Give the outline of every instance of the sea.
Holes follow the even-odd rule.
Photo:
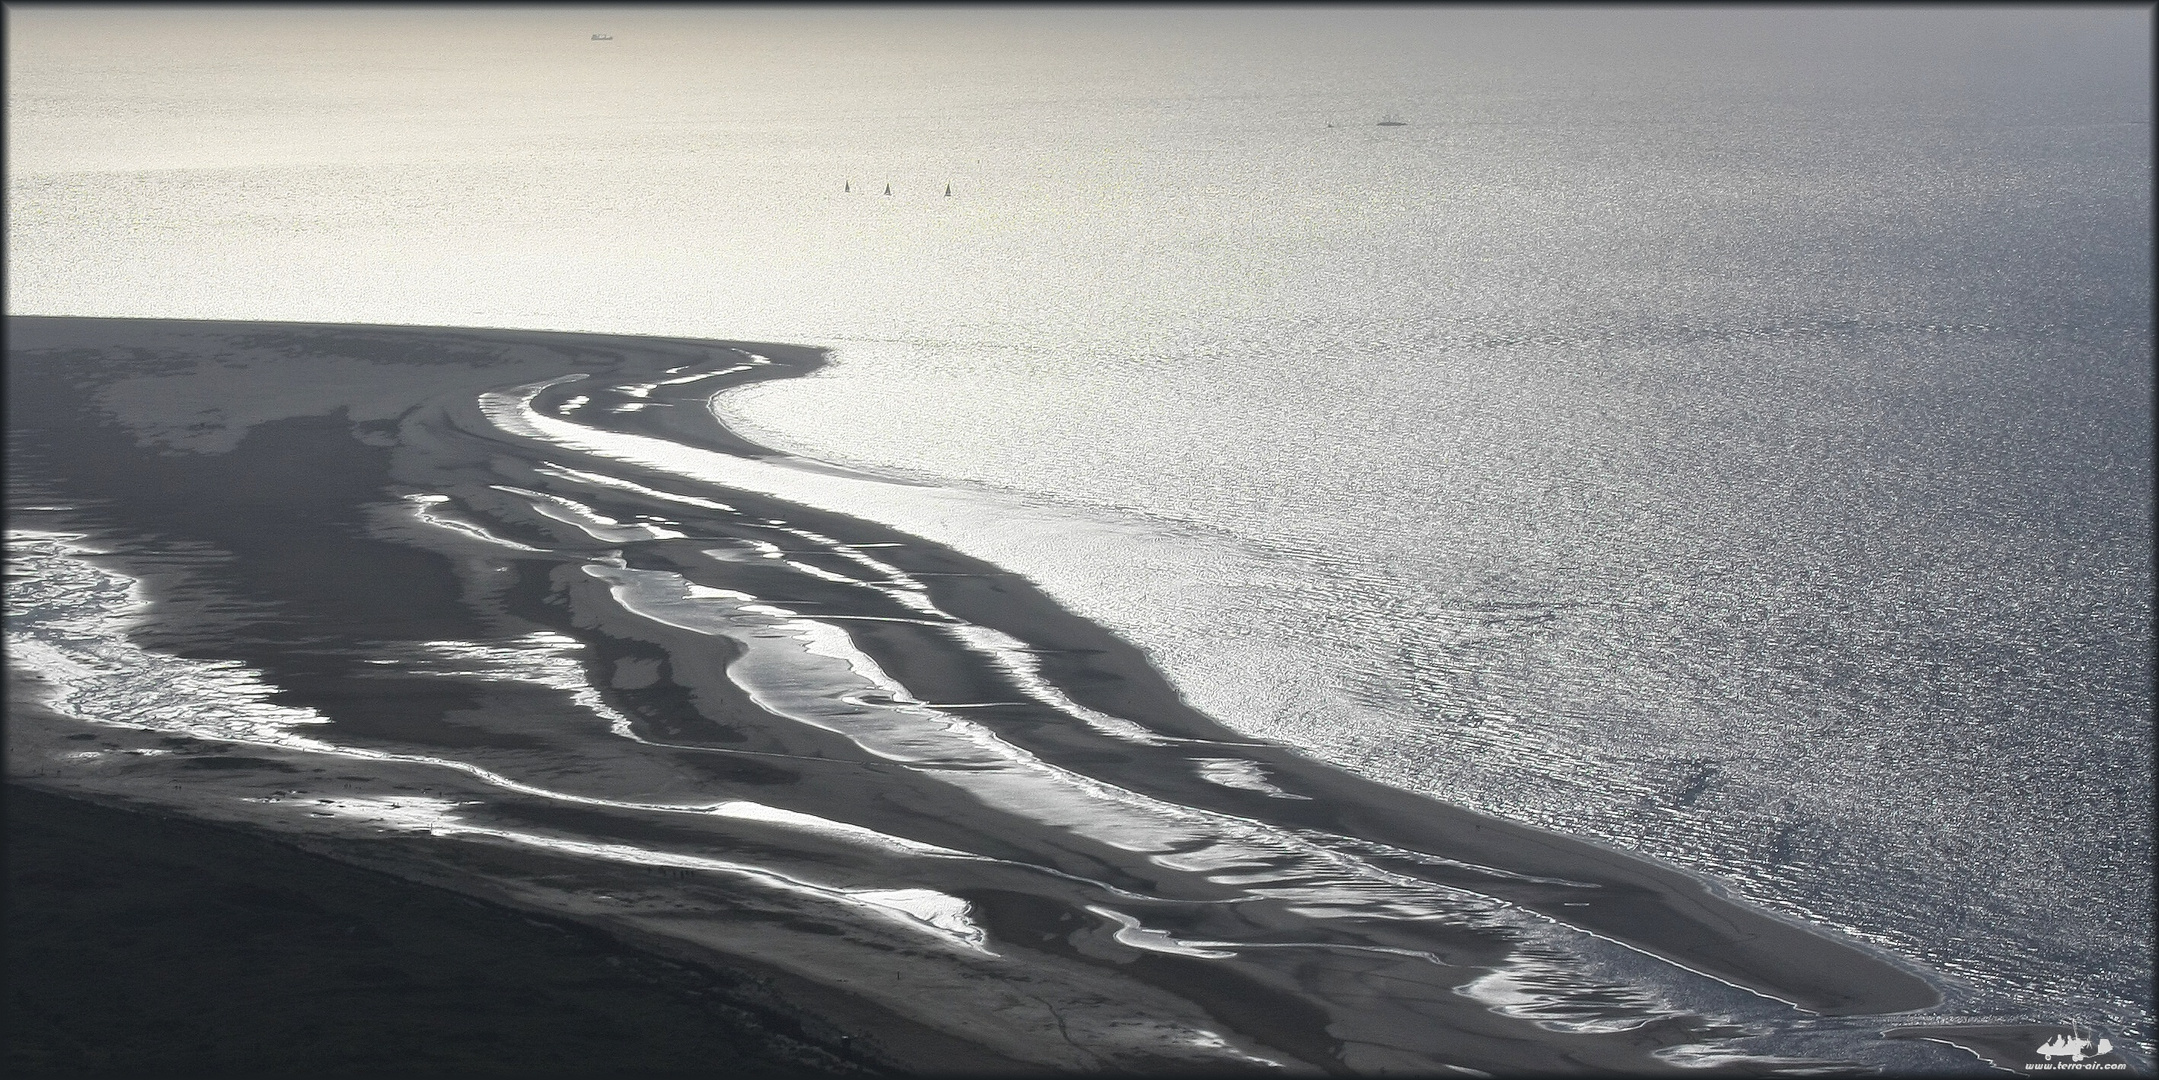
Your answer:
[[[832,349],[827,369],[719,397],[716,414],[769,447],[904,482],[847,509],[992,559],[1145,650],[1189,702],[1241,732],[1433,798],[1657,857],[1761,905],[1907,957],[1943,982],[1946,1017],[2075,1023],[2151,1053],[2153,362],[2150,9],[690,9],[9,9],[7,304],[9,313],[502,327],[788,342]]]

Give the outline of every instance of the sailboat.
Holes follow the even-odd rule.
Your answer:
[[[950,183],[945,186],[944,196],[949,198],[952,194],[952,189]]]
[[[892,193],[890,183],[886,183],[883,194],[889,197]]]
[[[843,181],[843,193],[851,193],[851,181]]]

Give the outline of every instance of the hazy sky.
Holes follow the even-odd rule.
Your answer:
[[[1636,97],[1652,112],[1659,97],[1713,84],[1735,106],[1805,102],[2063,119],[2148,119],[2151,14],[2148,8],[1684,9],[1340,8],[665,8],[85,7],[8,5],[10,164],[17,172],[215,163],[267,153],[342,158],[453,137],[486,141],[487,120],[558,119],[567,126],[697,118],[782,121],[797,113],[911,114],[929,108],[993,114],[1002,103],[1114,93],[1140,100],[1270,97],[1289,109],[1353,89],[1385,106],[1432,114],[1455,82],[1514,84],[1522,95]]]

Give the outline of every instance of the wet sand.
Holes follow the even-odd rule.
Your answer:
[[[1478,815],[1364,780],[1230,731],[1188,707],[1141,653],[999,568],[885,526],[781,496],[878,482],[787,459],[724,430],[703,403],[726,386],[815,371],[822,353],[794,346],[484,330],[19,318],[9,320],[9,527],[65,537],[39,550],[140,582],[125,642],[175,665],[112,652],[106,661],[158,693],[137,702],[50,658],[87,643],[11,652],[11,702],[49,701],[53,710],[10,710],[10,769],[21,783],[276,832],[312,852],[594,926],[642,949],[750,972],[879,1060],[924,1073],[1047,1069],[1541,1072],[1676,1070],[1671,1052],[1735,1034],[1670,986],[1740,987],[1813,1014],[1867,1016],[1927,1008],[1941,999],[1927,980],[1879,953],[1734,901],[1694,876],[1625,853]],[[1623,967],[1630,949],[1678,966],[1644,990]],[[1475,991],[1481,980],[1534,976],[1537,1003]],[[17,683],[42,660],[47,683]]]
[[[6,797],[9,983],[7,1065],[14,1076],[65,1073],[248,1075],[684,1072],[722,1069],[730,1075],[877,1075],[875,1068],[830,1031],[812,1037],[753,980],[655,960],[568,922],[492,905],[293,850],[262,835],[109,808],[10,786]]]

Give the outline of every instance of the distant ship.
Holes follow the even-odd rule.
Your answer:
[[[1407,122],[1394,113],[1389,113],[1377,122],[1377,126],[1408,126]]]
[[[591,40],[598,41],[606,41],[613,40],[612,35],[601,33],[596,33],[591,36]]]

